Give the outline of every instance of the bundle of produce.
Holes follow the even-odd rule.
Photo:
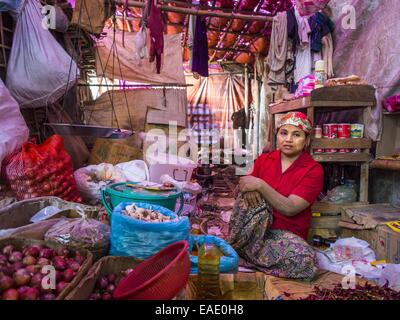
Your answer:
[[[56,242],[71,247],[85,249],[89,251],[93,254],[95,260],[107,255],[109,249],[110,237],[110,226],[95,220],[84,217],[77,219],[63,219],[51,227],[44,236],[45,240]]]
[[[3,174],[18,200],[21,200],[45,196],[56,196],[67,201],[76,202],[83,202],[79,194],[73,174],[73,165],[71,157],[64,148],[62,136],[54,135],[39,146],[33,142],[28,142],[24,144],[21,151],[15,153],[6,159],[3,168]]]
[[[89,268],[91,261],[91,256],[83,254],[83,251],[73,251],[61,246],[48,246],[39,241],[30,241],[26,240],[9,238],[5,239],[0,242],[0,300],[52,300],[59,299],[67,294],[71,289],[75,282],[79,281],[85,271]]]
[[[142,221],[151,222],[170,222],[172,221],[171,216],[164,215],[160,212],[156,210],[151,209],[147,209],[138,207],[134,204],[130,205],[129,205],[121,212],[124,214],[131,217]]]

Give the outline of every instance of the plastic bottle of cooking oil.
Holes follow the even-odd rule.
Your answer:
[[[213,300],[220,299],[221,295],[219,274],[220,276],[220,252],[218,248],[213,244],[204,244],[200,246],[198,253],[198,293],[197,297],[201,300]]]

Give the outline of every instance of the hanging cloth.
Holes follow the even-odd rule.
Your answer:
[[[322,38],[328,34],[333,32],[335,27],[334,23],[332,22],[330,18],[323,14],[318,12],[309,18],[309,23],[311,30],[311,50],[314,52],[320,52],[322,49]]]
[[[189,18],[189,25],[188,42],[187,44],[190,51],[190,60],[189,64],[190,70],[192,70],[193,62],[193,50],[195,34],[196,18],[196,16],[192,15],[190,15]]]
[[[161,11],[157,6],[157,0],[154,0],[150,10],[150,14],[148,18],[148,27],[150,30],[150,35],[151,39],[150,44],[150,62],[156,61],[157,74],[160,74],[161,70],[161,58],[164,51],[164,39],[163,35],[164,27],[162,18]]]
[[[198,16],[196,19],[195,30],[195,34],[193,46],[193,53],[192,72],[195,72],[204,77],[209,77],[208,66],[208,61],[209,59],[208,52],[207,29],[204,17]]]
[[[334,77],[333,64],[333,51],[334,51],[332,35],[333,34],[329,33],[327,35],[322,38],[322,53],[323,59],[325,62],[325,70],[327,77],[328,78],[332,78]]]
[[[287,11],[287,26],[288,38],[292,39],[294,52],[299,44],[300,44],[300,40],[297,21],[295,13],[295,8],[293,7]]]
[[[297,9],[295,9],[295,15],[297,20],[300,43],[296,50],[296,63],[294,75],[294,80],[297,85],[300,79],[311,74],[312,70],[312,60],[310,44],[310,39],[309,39],[311,31],[308,20],[308,17],[301,17]]]
[[[272,33],[271,38],[271,42],[269,52],[267,59],[267,65],[270,71],[268,78],[268,82],[271,84],[285,84],[286,80],[285,73],[285,66],[287,55],[288,34],[287,33],[287,12],[280,12],[273,20]]]

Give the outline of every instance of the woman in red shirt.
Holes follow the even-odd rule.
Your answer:
[[[316,271],[314,250],[305,242],[311,222],[311,207],[322,190],[323,184],[323,169],[305,150],[309,143],[312,126],[310,122],[304,114],[299,112],[292,112],[282,117],[277,133],[277,142],[278,150],[263,154],[256,160],[252,173],[245,177],[241,178],[239,186],[246,208],[241,209],[250,209],[250,214],[254,214],[253,222],[242,227],[242,232],[255,233],[256,237],[249,238],[249,242],[240,248],[246,261],[268,273],[278,276],[293,278],[312,279]],[[260,238],[261,224],[265,230]]]

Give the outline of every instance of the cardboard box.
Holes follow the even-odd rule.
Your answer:
[[[106,139],[100,138],[95,140],[96,141],[92,150],[91,155],[89,160],[89,164],[93,164],[108,163],[115,165],[121,163],[130,161],[138,159],[142,159],[143,155],[142,151],[127,144],[126,140],[120,139]]]

